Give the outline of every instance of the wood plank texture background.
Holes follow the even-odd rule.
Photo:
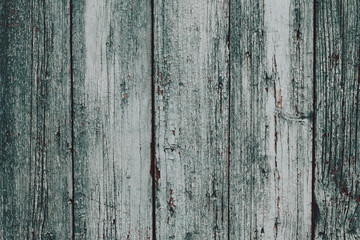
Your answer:
[[[360,156],[359,123],[360,63],[360,2],[356,0],[158,0],[0,0],[0,7],[0,117],[0,239],[310,239],[360,239],[360,176],[358,160]]]
[[[313,83],[312,79],[313,47],[313,6],[311,1],[275,1],[262,3],[249,1],[232,1],[231,44],[231,111],[230,115],[231,139],[230,176],[231,236],[236,239],[310,239],[311,235],[312,163],[312,105]]]

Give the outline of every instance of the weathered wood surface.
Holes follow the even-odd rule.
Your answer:
[[[231,65],[231,117],[230,200],[230,239],[311,239],[311,220],[312,118],[313,64],[313,9],[311,1],[239,1],[231,1],[231,37],[230,41]]]
[[[160,1],[74,0],[1,0],[0,5],[0,69],[1,73],[0,136],[0,239],[336,239],[360,239],[360,231],[358,141],[360,74],[359,2],[355,0],[327,0],[319,1],[281,0],[257,1],[235,0],[164,0]]]
[[[229,55],[228,42],[229,6],[228,1],[219,1],[201,0],[199,1],[155,1],[154,12],[154,23],[155,109],[156,149],[155,164],[156,186],[156,233],[157,239],[227,239],[228,213],[228,170],[227,166],[228,152],[228,123]]]
[[[1,95],[1,116],[0,195],[0,217],[1,221],[0,234],[0,239],[66,239],[72,233],[71,220],[71,201],[72,196],[71,165],[71,148],[70,95],[69,27],[69,6],[68,2],[55,0],[41,1],[13,0],[15,1],[1,1],[0,33]]]
[[[108,1],[90,0],[88,1],[73,1],[73,43],[74,123],[75,208],[75,237],[79,239],[148,239],[152,234],[152,183],[150,173],[151,108],[151,7],[149,1],[122,1],[112,0]]]
[[[335,1],[324,0],[318,2],[316,14],[316,124],[316,162],[315,175],[316,223],[315,235],[316,239],[360,239],[360,199],[359,186],[360,182],[358,161],[359,157],[360,142],[358,136],[360,130],[359,123],[360,59],[360,28],[359,24],[360,2],[355,0]]]

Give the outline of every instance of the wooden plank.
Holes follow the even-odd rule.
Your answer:
[[[70,148],[71,144],[70,111],[70,94],[69,17],[69,7],[68,2],[55,0],[39,1],[13,0],[15,1],[1,1],[0,35],[1,99],[1,122],[0,189],[0,216],[1,222],[0,233],[1,239],[68,239],[72,233],[71,220],[71,158]]]
[[[228,211],[228,177],[227,173],[228,145],[229,56],[228,41],[229,2],[221,0],[201,0],[197,1],[181,0],[177,1],[155,1],[154,10],[154,22],[155,114],[156,154],[155,159],[156,195],[156,239],[227,239]]]
[[[75,175],[75,237],[93,239],[147,239],[151,237],[152,231],[152,183],[150,173],[151,107],[151,7],[149,1],[122,1],[110,0],[106,1],[90,0],[88,1],[73,1],[73,30],[74,115],[74,145],[75,153],[74,157]]]
[[[311,239],[312,141],[313,47],[313,8],[312,1],[283,0],[279,1],[256,1],[234,0],[231,4],[231,59],[231,102],[230,123],[231,127],[230,182],[230,239]]]
[[[338,1],[330,0],[318,1],[316,15],[316,129],[316,158],[315,179],[316,219],[315,239],[360,239],[360,196],[359,192],[360,174],[358,161],[360,142],[358,138],[359,130],[359,121],[360,55],[359,17],[360,7],[359,1],[351,0]]]

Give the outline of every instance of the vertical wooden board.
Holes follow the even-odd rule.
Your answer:
[[[2,1],[0,26],[1,36],[1,142],[1,184],[0,217],[1,221],[0,234],[2,239],[35,239],[52,238],[65,239],[70,237],[72,232],[71,223],[71,166],[70,147],[71,143],[69,118],[70,114],[70,89],[69,23],[69,6],[67,1],[29,1],[18,0],[14,1]]]
[[[155,113],[155,135],[156,151],[154,171],[156,182],[156,235],[158,239],[227,239],[228,211],[228,145],[229,57],[228,41],[229,1],[206,0],[194,1],[180,1],[154,1],[154,51]]]
[[[283,0],[279,1],[250,1],[236,0],[231,2],[231,34],[230,38],[231,88],[230,134],[231,138],[230,157],[230,239],[311,239],[312,139],[313,50],[313,8],[312,1]]]
[[[315,197],[317,205],[315,239],[360,239],[360,201],[359,186],[360,180],[359,173],[359,144],[358,133],[359,118],[360,58],[359,19],[360,5],[359,1],[352,0],[338,1],[327,0],[317,2],[316,15],[316,118],[316,157],[315,180]]]
[[[74,141],[75,193],[75,237],[87,239],[150,239],[152,231],[152,183],[150,173],[151,110],[151,7],[149,1],[144,1],[89,0],[89,1],[73,1],[73,43],[74,127]]]

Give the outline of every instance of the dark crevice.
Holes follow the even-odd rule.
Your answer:
[[[155,157],[155,86],[154,75],[155,77],[154,56],[154,13],[154,0],[151,0],[151,156],[150,171],[152,178],[152,240],[156,240],[156,184]]]
[[[312,138],[312,200],[311,211],[312,215],[311,220],[311,239],[314,240],[315,238],[316,225],[316,221],[318,217],[318,207],[316,203],[315,194],[315,180],[316,182],[315,174],[316,160],[316,156],[315,152],[316,148],[315,143],[316,145],[316,101],[317,103],[316,94],[316,1],[318,0],[314,0],[313,5],[313,105]]]
[[[30,130],[29,151],[30,155],[29,160],[29,172],[30,180],[32,175],[31,169],[32,171],[31,159],[32,161],[32,151],[33,143],[32,138],[33,138],[32,134],[33,128],[32,129],[33,123],[33,84],[35,80],[34,79],[34,1],[31,1],[31,73],[30,94],[30,101],[29,99],[30,105]],[[33,193],[32,213],[31,228],[33,229],[34,218],[35,214],[35,189]],[[29,231],[27,234],[27,239],[31,238],[30,237],[29,232],[30,234],[30,229],[29,227]],[[31,181],[29,181],[29,189],[31,189]],[[35,167],[35,162],[34,165]]]
[[[75,238],[75,185],[75,178],[74,157],[75,159],[74,150],[74,138],[75,140],[74,133],[74,96],[73,65],[73,40],[72,38],[73,34],[72,30],[73,24],[73,4],[72,0],[70,0],[70,72],[71,76],[70,87],[71,109],[71,140],[72,138],[71,144],[72,174],[72,198],[71,202],[72,206],[72,239],[74,240]]]
[[[228,32],[227,41],[229,53],[228,60],[229,58],[228,67],[229,74],[228,93],[228,134],[227,138],[228,150],[227,148],[228,153],[227,158],[228,156],[227,165],[227,172],[228,190],[227,188],[228,193],[227,200],[228,200],[227,205],[228,203],[227,215],[228,213],[228,225],[227,234],[228,240],[230,240],[230,161],[231,147],[230,149],[231,143],[230,135],[231,131],[231,80],[231,45],[230,41],[231,37],[231,0],[229,0],[229,14],[228,19]]]
[[[42,212],[43,210],[43,217],[41,225],[41,236],[43,236],[44,227],[46,218],[46,210],[44,205],[47,205],[46,201],[44,201],[44,194],[45,168],[45,164],[46,134],[46,111],[47,91],[48,93],[46,80],[47,78],[47,65],[48,57],[46,53],[47,53],[46,35],[47,34],[46,21],[46,9],[45,0],[43,0],[42,4],[43,10],[43,61],[45,66],[44,67],[44,75],[43,79],[44,83],[41,81],[41,99],[44,99],[43,108],[43,129],[42,135],[41,160],[41,188],[40,186],[41,192],[40,191],[41,197],[40,203],[41,209]],[[43,84],[45,85],[44,87]]]

